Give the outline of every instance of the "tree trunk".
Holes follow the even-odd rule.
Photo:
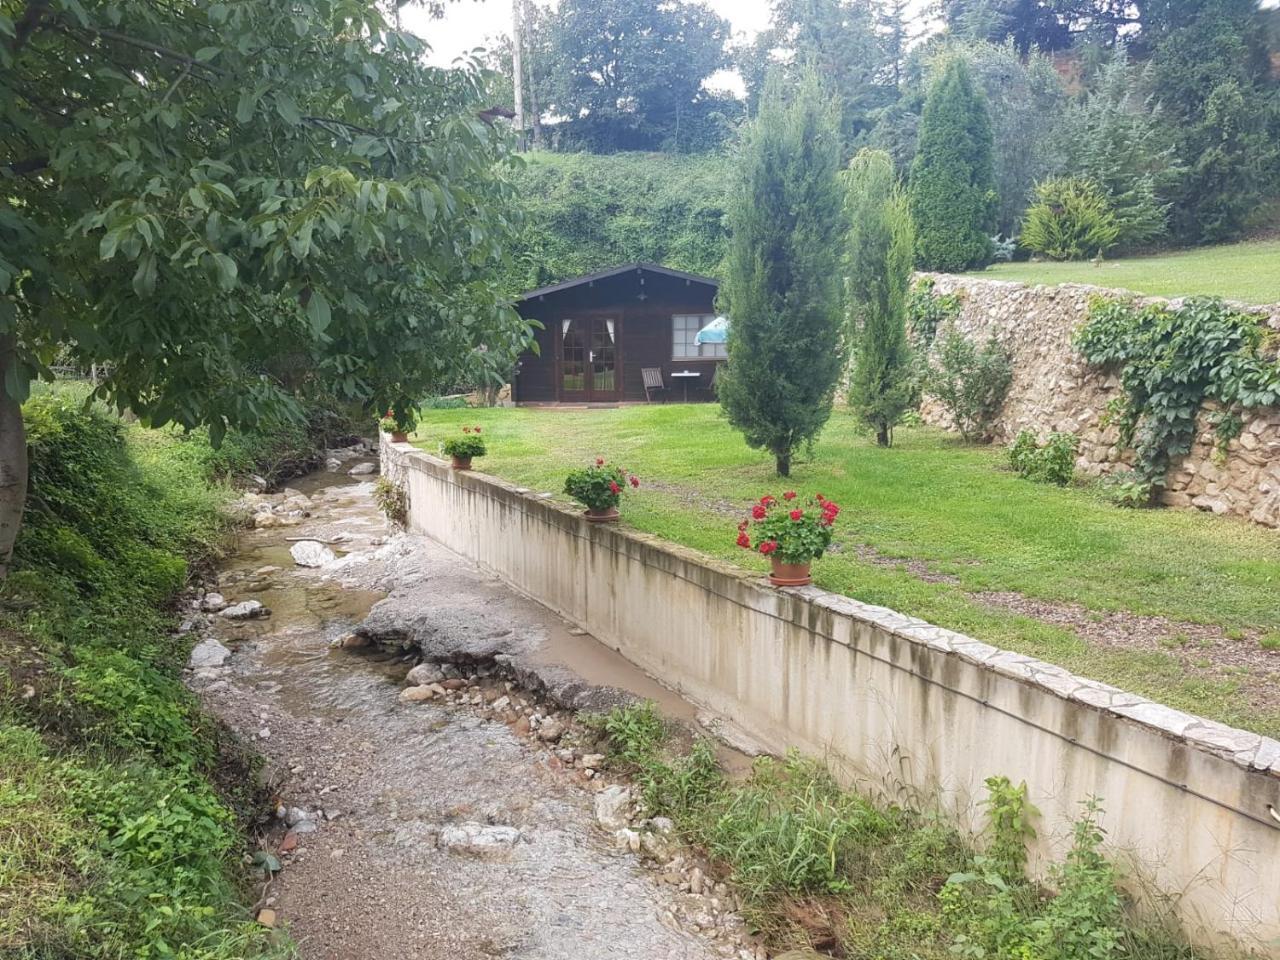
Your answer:
[[[877,428],[877,442],[880,447],[890,447],[892,442],[890,428],[886,425],[881,424]]]
[[[790,453],[779,455],[776,456],[776,466],[777,474],[781,477],[789,477],[790,473],[791,457]]]
[[[17,399],[0,385],[0,580],[7,576],[13,548],[21,523],[26,498],[28,475],[28,452],[21,406]],[[15,337],[10,334],[0,337],[0,370],[13,370],[15,366]]]

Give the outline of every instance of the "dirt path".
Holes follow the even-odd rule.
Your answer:
[[[477,688],[431,702],[407,703],[399,697],[412,659],[333,647],[390,591],[394,599],[377,607],[383,629],[400,617],[432,621],[435,638],[515,645],[528,659],[547,662],[552,680],[569,677],[553,661],[573,656],[593,683],[573,678],[575,695],[615,696],[614,686],[632,688],[641,696],[671,696],[613,654],[442,548],[419,538],[393,536],[371,502],[372,486],[339,474],[263,503],[285,522],[248,533],[217,584],[227,603],[256,599],[273,611],[268,618],[236,621],[214,612],[196,618],[208,664],[223,658],[212,638],[235,652],[221,663],[192,670],[191,683],[209,707],[266,755],[280,779],[281,820],[265,841],[284,866],[261,902],[296,939],[306,960],[479,960],[498,956],[534,960],[683,960],[758,956],[743,940],[740,923],[722,903],[663,882],[597,823],[595,802],[604,780],[572,766],[572,757],[526,738],[530,718],[511,712],[507,724],[460,700],[486,705]],[[328,542],[339,557],[318,570],[296,566],[288,550],[299,536]],[[513,686],[510,699],[529,704]]]

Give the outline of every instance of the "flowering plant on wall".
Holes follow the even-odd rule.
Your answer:
[[[756,551],[776,562],[795,565],[808,564],[825,553],[832,540],[834,523],[840,512],[840,506],[819,494],[802,503],[794,491],[788,491],[779,499],[771,495],[764,496],[752,508],[751,517],[739,523],[737,542],[739,547]]]
[[[416,424],[416,414],[412,408],[398,412],[393,408],[388,408],[379,421],[379,426],[382,432],[397,434],[406,434],[414,431]]]
[[[639,479],[619,466],[606,463],[603,458],[597,458],[594,465],[573,471],[566,477],[564,492],[587,508],[588,516],[593,519],[607,517],[611,519],[615,517],[622,493],[627,486],[639,487]]]
[[[463,460],[468,460],[474,457],[485,456],[487,449],[482,435],[482,428],[478,426],[473,427],[465,426],[462,428],[463,436],[451,438],[444,442],[443,447],[445,454]]]

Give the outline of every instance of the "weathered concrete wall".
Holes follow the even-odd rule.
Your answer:
[[[956,293],[963,303],[958,325],[967,335],[985,340],[993,336],[1010,352],[1014,378],[995,425],[996,439],[1009,443],[1024,428],[1042,435],[1055,430],[1077,434],[1081,441],[1078,469],[1095,477],[1132,463],[1132,451],[1118,448],[1118,429],[1100,423],[1110,401],[1121,393],[1118,376],[1088,365],[1071,344],[1074,333],[1086,321],[1090,299],[1099,294],[1116,297],[1130,294],[1083,285],[1040,286],[931,273],[938,294]],[[1170,472],[1164,503],[1243,516],[1270,527],[1280,526],[1280,408],[1246,412],[1243,433],[1228,444],[1225,459],[1219,456],[1205,409],[1191,454]],[[947,414],[936,402],[926,400],[922,412],[927,422],[949,426]],[[1280,304],[1255,309],[1274,328],[1280,331]],[[1159,298],[1137,298],[1139,303],[1164,302]]]
[[[980,826],[984,778],[1000,773],[1029,784],[1031,800],[1043,813],[1032,861],[1040,868],[1063,855],[1071,822],[1088,796],[1103,797],[1112,848],[1133,860],[1159,891],[1180,896],[1178,907],[1191,935],[1208,944],[1230,938],[1263,955],[1280,956],[1280,828],[1271,811],[1280,805],[1280,743],[1197,718],[915,619],[814,588],[780,590],[730,565],[647,535],[588,523],[573,510],[538,494],[480,474],[458,471],[408,445],[383,439],[383,472],[408,487],[411,526],[480,564],[585,629],[686,696],[730,718],[773,750],[795,747],[826,759],[849,781],[903,802],[942,809],[967,829]]]

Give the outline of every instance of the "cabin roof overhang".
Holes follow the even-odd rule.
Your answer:
[[[719,282],[712,278],[664,267],[657,264],[641,262],[633,262],[539,288],[523,293],[517,298],[517,302],[525,302],[541,298],[577,287],[629,273],[660,275],[684,281],[688,284],[696,283],[710,287],[713,291],[718,289]]]

